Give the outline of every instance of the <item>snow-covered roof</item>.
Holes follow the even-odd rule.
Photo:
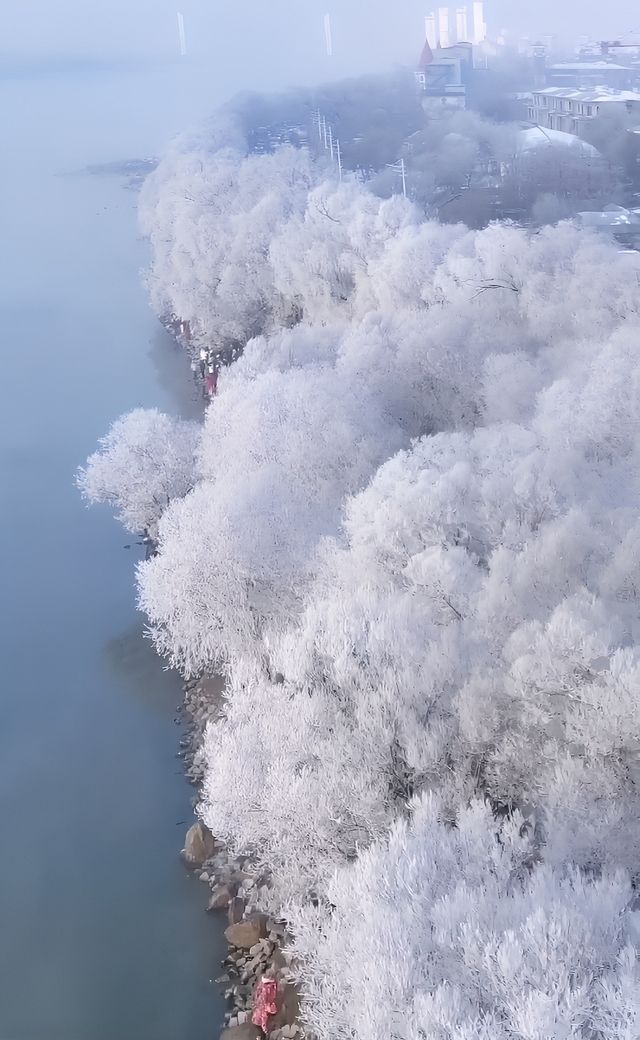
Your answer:
[[[571,134],[556,130],[549,129],[536,126],[532,126],[519,131],[517,138],[518,153],[522,153],[543,147],[556,146],[563,146],[569,148],[586,156],[599,157],[600,155],[597,149],[587,142]]]
[[[604,87],[597,87],[591,90],[566,87],[549,87],[534,91],[535,97],[540,95],[580,101],[590,103],[619,102],[631,102],[640,103],[640,93],[627,90],[615,90]]]
[[[612,70],[630,72],[629,68],[615,63],[603,61],[595,61],[591,62],[562,62],[550,66],[550,71],[608,71]]]
[[[577,218],[582,225],[595,228],[606,229],[616,229],[633,228],[640,231],[640,216],[636,213],[617,206],[610,206],[601,211],[585,211],[577,213]]]

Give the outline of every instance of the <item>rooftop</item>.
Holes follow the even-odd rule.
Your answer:
[[[599,157],[600,155],[597,149],[587,142],[572,134],[556,130],[548,129],[537,126],[530,126],[519,131],[517,139],[517,149],[520,154],[541,148],[552,146],[564,146],[584,156]]]
[[[627,90],[615,90],[604,87],[598,87],[590,90],[586,89],[576,89],[568,87],[549,87],[533,91],[535,95],[542,95],[591,103],[599,103],[616,101],[621,102],[633,102],[640,103],[640,93]]]
[[[594,211],[578,212],[577,217],[578,221],[584,226],[601,229],[623,229],[627,228],[636,230],[640,229],[640,217],[636,211],[626,209],[622,207],[611,205],[600,211]]]
[[[609,70],[630,72],[629,68],[615,63],[608,62],[601,60],[602,61],[584,62],[562,62],[550,66],[550,71],[602,71]]]

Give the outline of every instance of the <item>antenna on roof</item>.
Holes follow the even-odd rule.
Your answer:
[[[326,13],[324,20],[324,25],[327,56],[331,58],[333,55],[332,28],[331,21],[331,17],[329,13]]]
[[[177,16],[179,37],[180,51],[181,56],[184,57],[187,55],[187,51],[185,29],[184,18],[182,13],[178,12]]]

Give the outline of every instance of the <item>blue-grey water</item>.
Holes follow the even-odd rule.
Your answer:
[[[192,80],[172,66],[165,69],[77,71],[68,76],[0,79],[2,138],[0,170],[0,577],[2,600],[0,643],[0,1040],[192,1040],[215,1037],[223,1019],[219,996],[211,982],[222,954],[221,925],[203,911],[207,889],[186,874],[178,858],[192,797],[175,756],[179,731],[173,721],[181,685],[153,654],[134,606],[133,569],[140,550],[105,510],[86,510],[73,484],[73,475],[115,416],[139,404],[186,412],[197,410],[187,369],[149,312],[138,274],[146,259],[136,231],[135,196],[117,179],[80,173],[85,164],[156,153],[173,133],[213,105]]]

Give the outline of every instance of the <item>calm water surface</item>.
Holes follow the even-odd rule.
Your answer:
[[[0,82],[3,137],[0,170],[0,332],[2,347],[0,378],[0,577],[2,592],[0,726],[0,1040],[189,1040],[217,1035],[223,1012],[210,978],[216,975],[222,950],[220,927],[203,910],[207,890],[185,874],[178,857],[193,790],[184,783],[175,754],[179,731],[172,721],[181,695],[178,679],[164,670],[141,635],[142,624],[134,609],[133,568],[140,551],[105,511],[85,509],[73,485],[73,474],[116,415],[139,404],[190,413],[197,409],[187,371],[149,312],[138,277],[146,258],[134,224],[136,199],[117,179],[79,174],[86,163],[156,154],[170,135],[213,105],[190,79],[171,68],[62,78]]]

